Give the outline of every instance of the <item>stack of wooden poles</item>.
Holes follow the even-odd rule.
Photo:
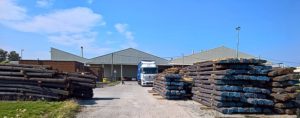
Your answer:
[[[274,104],[273,101],[268,99],[270,92],[266,85],[271,80],[266,76],[271,69],[272,68],[263,64],[267,62],[265,60],[251,59],[223,59],[225,60],[205,61],[207,62],[196,63],[197,68],[196,77],[194,77],[193,97],[193,101],[194,100],[203,104],[211,107],[220,112],[225,114],[246,113],[272,113],[271,108]]]
[[[181,75],[179,74],[180,68],[173,67],[173,68],[166,69],[165,71],[159,74],[158,75],[155,79],[154,82],[153,91],[160,94],[160,95],[166,99],[184,99],[188,97],[188,92],[187,92],[189,88],[188,85],[191,85],[183,80]]]
[[[274,107],[273,111],[276,113],[281,114],[287,114],[292,115],[296,114],[297,108],[298,107],[300,107],[300,106],[296,101],[296,97],[300,94],[297,92],[300,88],[298,84],[299,84],[300,75],[293,72],[295,70],[292,68],[274,68],[268,75],[271,79],[270,87],[272,90],[272,92],[271,97],[275,104]]]
[[[183,80],[185,83],[184,89],[186,90],[186,97],[190,99],[191,99],[193,95],[192,92],[193,83],[193,79],[196,75],[194,74],[194,70],[196,70],[196,66],[192,65],[190,66],[188,66],[180,69],[179,74],[182,76]]]
[[[167,74],[160,78],[155,79],[153,90],[154,91],[158,93],[163,97],[167,99],[183,99],[185,97],[186,91],[184,89],[184,83],[181,79],[181,76],[178,74]]]
[[[72,97],[83,99],[89,99],[93,97],[93,88],[97,87],[96,86],[96,81],[97,77],[92,75],[81,73],[66,73],[66,75],[69,81],[70,85],[69,90],[70,88],[70,93]]]
[[[92,90],[95,86],[95,77],[90,75],[84,75],[73,73],[59,73],[55,70],[51,70],[49,67],[45,66],[24,65],[6,64],[0,64],[0,99],[3,100],[62,100],[73,97],[80,98],[92,98]]]
[[[196,77],[197,75],[197,66],[196,65],[193,65],[185,67],[179,70],[181,71],[179,73],[185,78],[191,78],[192,79]]]

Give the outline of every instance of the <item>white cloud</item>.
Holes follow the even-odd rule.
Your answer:
[[[136,42],[133,40],[135,39],[132,32],[128,30],[128,24],[117,23],[116,25],[115,23],[115,27],[118,32],[124,36],[125,36],[125,37],[127,40],[126,44],[123,44],[122,47],[125,48],[132,47],[134,48],[138,46]]]
[[[88,32],[90,33],[78,34],[65,34],[49,36],[49,40],[51,43],[58,44],[66,46],[72,46],[79,47],[83,46],[85,51],[91,54],[102,54],[106,52],[108,52],[112,50],[111,48],[99,47],[94,43],[96,40],[97,33],[95,32]]]
[[[36,16],[34,17],[30,20],[19,22],[13,22],[8,26],[10,26],[20,31],[27,32],[49,33],[80,33],[84,32],[89,31],[94,27],[98,25],[105,25],[105,23],[103,20],[101,15],[99,14],[94,13],[91,9],[82,7],[76,7],[76,8],[61,10],[55,11],[55,12],[43,15]]]
[[[125,32],[128,26],[128,24],[124,24],[118,23],[119,24],[115,24],[115,27],[118,32],[123,33]]]
[[[89,4],[91,4],[95,1],[93,0],[87,0],[88,5]]]
[[[73,34],[65,34],[53,35],[49,35],[49,37],[48,37],[50,42],[58,44],[67,46],[76,45],[80,46],[81,45],[87,46],[95,41],[97,34],[96,32],[87,32],[89,33]]]
[[[22,20],[26,18],[27,17],[26,13],[26,9],[17,5],[15,2],[16,1],[8,0],[0,0],[0,21],[4,22],[7,21],[11,21]]]
[[[77,7],[69,9],[57,10],[56,11],[41,15],[34,16],[32,17],[28,17],[26,13],[26,9],[22,7],[17,5],[14,1],[8,0],[2,0],[4,1],[0,1],[0,23],[17,30],[25,32],[42,33],[50,34],[59,33],[81,33],[90,32],[93,28],[98,26],[105,25],[105,23],[101,15],[93,12],[91,9],[83,7]],[[10,13],[5,13],[8,12]]]
[[[45,8],[52,6],[54,2],[54,0],[37,0],[36,3],[37,8],[38,7]]]
[[[95,28],[106,25],[101,14],[95,13],[92,9],[84,7],[77,7],[73,8],[56,10],[52,10],[47,13],[32,16],[26,13],[27,9],[19,5],[13,0],[0,0],[0,24],[9,28],[14,29],[18,31],[36,33],[40,35],[45,36],[51,44],[55,44],[72,47],[77,47],[84,46],[86,53],[100,54],[114,50],[116,50],[109,47],[119,47],[123,48],[132,47],[137,47],[133,33],[128,29],[128,25],[119,23],[115,25],[116,30],[123,36],[124,36],[126,40],[118,41],[109,41],[102,43],[101,47],[97,45],[97,41],[98,33]],[[39,0],[35,3],[41,6],[45,6],[53,4],[53,0]],[[112,35],[112,32],[109,31],[105,33],[108,35]],[[94,2],[91,0],[90,3]]]
[[[105,25],[105,21],[103,19],[102,15],[94,12],[91,9],[83,7],[78,7],[67,9],[57,10],[44,14],[33,16],[29,16],[26,12],[26,8],[20,6],[15,3],[15,1],[9,0],[0,0],[0,24],[5,26],[19,31],[26,32],[38,33],[47,37],[51,43],[66,46],[71,46],[75,47],[82,46],[86,47],[86,50],[89,50],[93,52],[101,52],[109,50],[109,48],[100,48],[96,45],[96,38],[98,33],[94,31],[95,26],[96,27]],[[45,5],[47,4],[42,2],[49,2],[47,1],[37,1],[37,4]]]

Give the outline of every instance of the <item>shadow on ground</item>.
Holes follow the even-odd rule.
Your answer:
[[[94,98],[86,100],[80,100],[78,103],[81,105],[93,105],[98,103],[96,101],[104,100],[108,100],[121,99],[119,98],[108,97],[104,97],[102,98]]]

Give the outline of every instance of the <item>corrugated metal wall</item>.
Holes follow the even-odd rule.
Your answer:
[[[136,78],[137,74],[137,66],[133,65],[123,65],[123,77],[126,78]],[[105,64],[104,67],[104,77],[106,78],[110,78],[111,76],[111,65],[109,65]],[[121,77],[121,65],[115,65],[114,64],[113,69],[116,70],[116,77],[119,78]]]
[[[135,65],[123,65],[123,77],[126,78],[136,78],[137,76],[137,66]],[[111,65],[105,64],[104,65],[104,77],[106,78],[110,78],[111,76]],[[121,65],[114,65],[113,67],[115,71],[116,69],[116,76],[117,78],[121,78]],[[158,66],[160,72],[161,72],[165,69],[170,67],[172,66]]]

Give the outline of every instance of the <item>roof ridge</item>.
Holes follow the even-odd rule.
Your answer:
[[[121,51],[130,50],[131,49],[142,53],[156,57],[162,59],[166,61],[170,61],[168,60],[157,56],[143,51],[133,48],[127,48],[125,49],[113,52],[99,56],[89,59],[90,60],[101,57],[113,54],[114,53],[123,52]]]
[[[223,45],[221,46],[210,49],[202,51],[189,55],[188,55],[185,57],[191,56],[202,53],[210,52],[215,50],[218,49],[223,48],[227,49],[231,49],[232,51],[232,49],[227,47]]]
[[[104,56],[109,55],[113,53],[119,52],[130,49],[131,48],[127,48],[125,49],[124,49],[117,51],[106,54],[94,57],[89,59],[89,60],[93,60],[92,59]]]
[[[226,51],[232,52],[236,52],[236,50],[225,46],[223,46],[225,45],[221,46],[207,50],[199,52],[185,56],[183,57],[187,59],[193,60],[197,60],[201,59],[206,55],[211,53],[220,52],[220,51],[223,53],[224,53],[226,52],[222,52],[223,51],[228,50]],[[239,53],[247,57],[250,57],[255,58],[256,56],[249,54],[239,51]],[[182,57],[178,57],[180,58],[177,58],[171,61],[172,62],[178,62],[183,59]],[[206,57],[204,58],[210,58],[210,56]]]
[[[52,49],[57,50],[64,53],[74,56],[84,59],[89,60],[87,58],[81,57],[77,55],[64,51],[53,47],[51,47],[51,51],[52,53]]]

